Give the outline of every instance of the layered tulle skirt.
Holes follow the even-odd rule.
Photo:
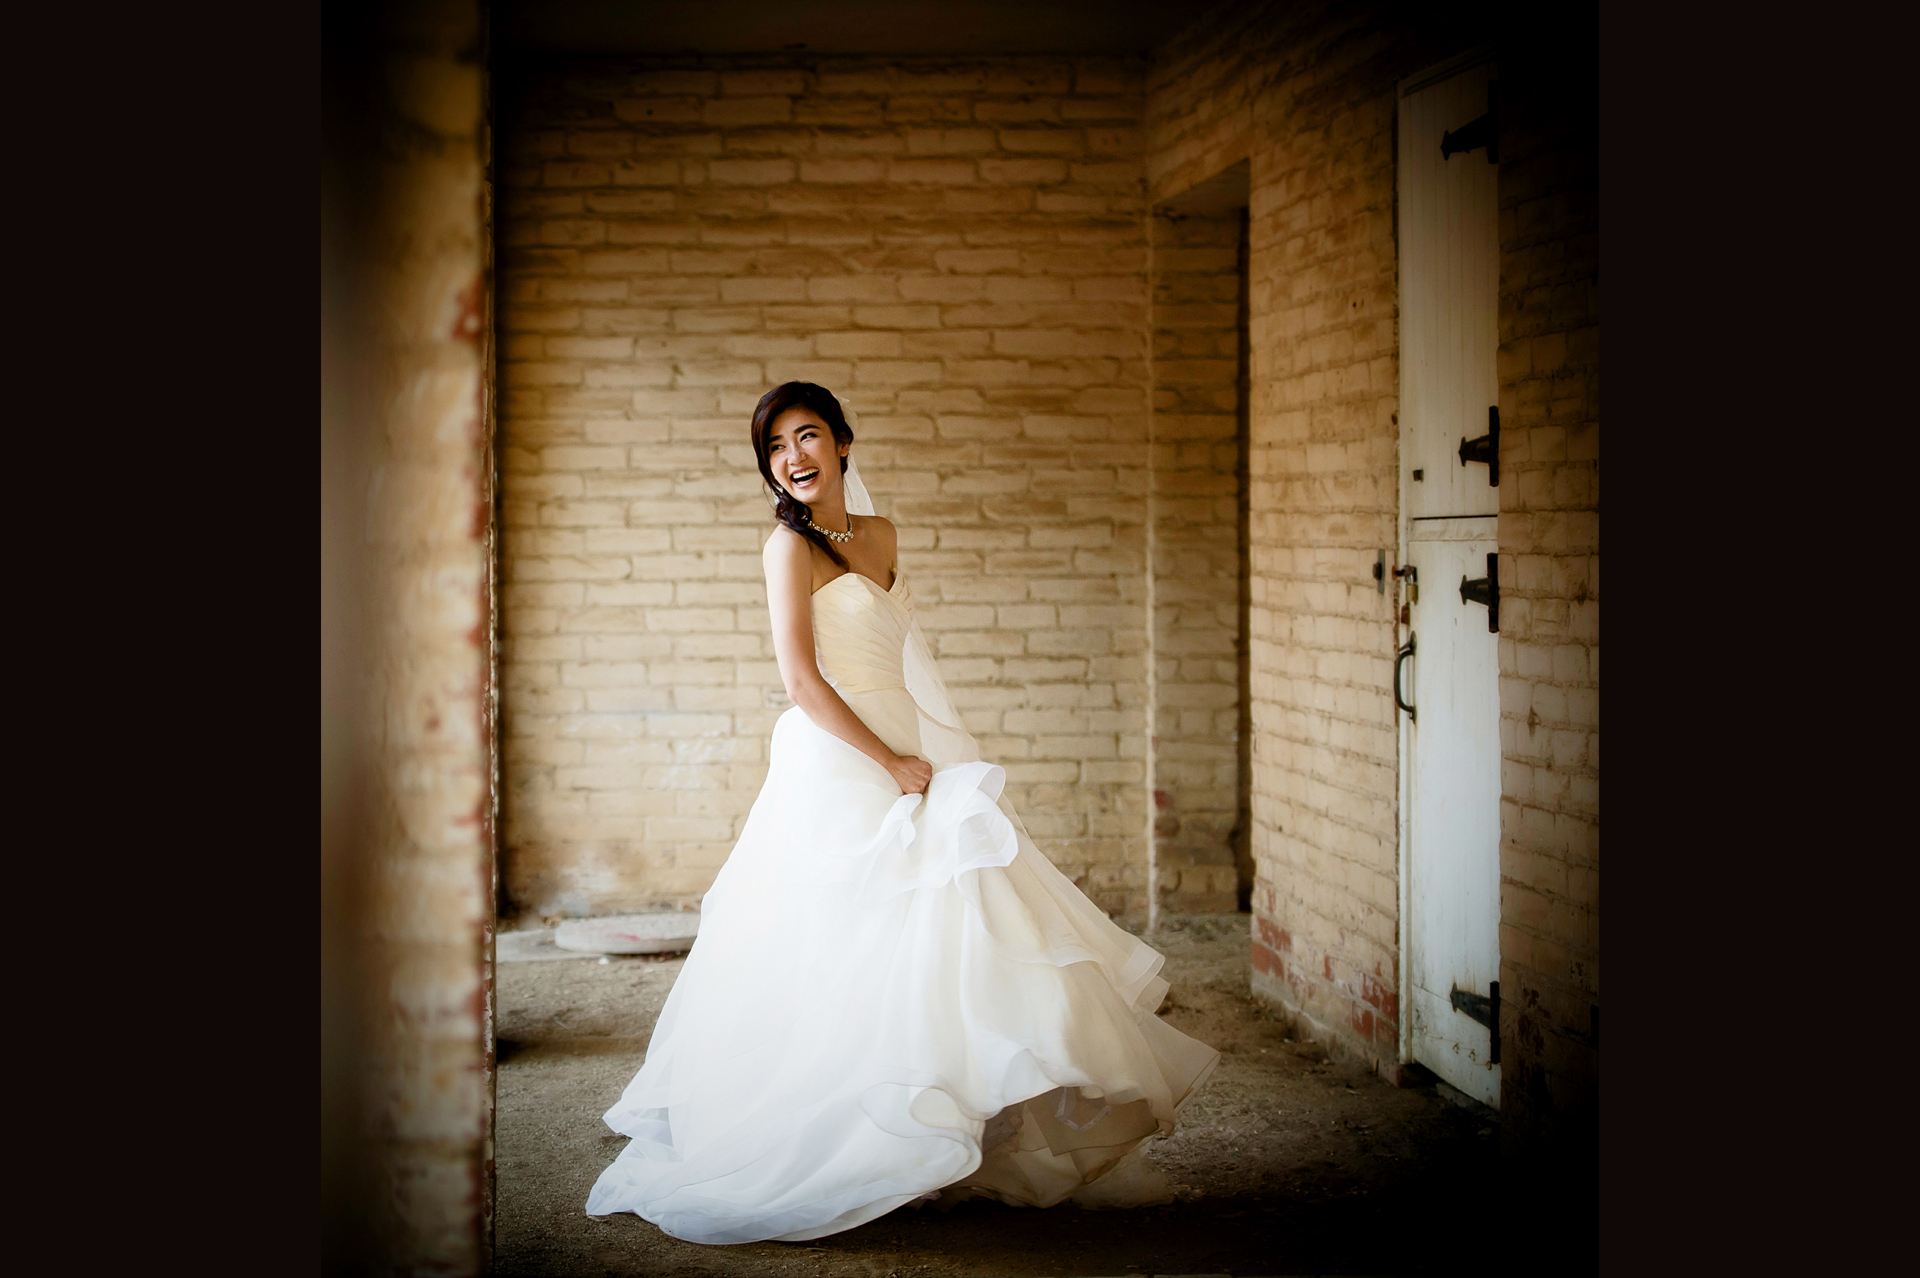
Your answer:
[[[592,1188],[588,1213],[636,1212],[677,1238],[706,1243],[815,1238],[855,1226],[940,1189],[986,1194],[1010,1203],[1045,1207],[1082,1192],[1149,1136],[1171,1132],[1178,1110],[1216,1064],[1218,1054],[1153,1015],[1166,990],[1160,955],[1112,923],[1034,847],[1002,793],[1004,770],[979,759],[939,763],[926,795],[904,795],[881,766],[791,709],[776,723],[767,780],[731,856],[704,900],[701,933],[658,1019],[645,1064],[604,1120],[632,1141]],[[920,753],[914,702],[902,689],[843,696],[867,724],[900,752]]]

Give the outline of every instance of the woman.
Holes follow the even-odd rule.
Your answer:
[[[588,1213],[636,1212],[677,1238],[706,1243],[812,1239],[853,1227],[915,1200],[984,1194],[1008,1203],[1047,1206],[1086,1190],[1150,1135],[1171,1133],[1178,1110],[1215,1066],[1218,1053],[1159,1021],[1161,956],[1112,923],[1039,853],[1003,792],[1004,770],[979,758],[927,650],[897,558],[894,526],[876,515],[849,457],[853,435],[836,397],[816,384],[788,382],[765,395],[753,414],[751,438],[780,522],[763,553],[776,656],[793,707],[775,722],[768,775],[735,847],[704,900],[700,936],[658,1019],[645,1064],[604,1120],[632,1140],[591,1191]]]

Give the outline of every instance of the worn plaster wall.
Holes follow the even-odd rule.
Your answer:
[[[1598,1108],[1599,982],[1599,264],[1596,21],[1591,10],[1574,8],[1549,23],[1513,32],[1500,74],[1505,126],[1499,180],[1501,247],[1499,318],[1503,474],[1500,506],[1502,807],[1501,934],[1503,1101],[1516,1141],[1570,1147],[1592,1138]]]
[[[326,120],[323,176],[322,1223],[324,1265],[336,1272],[474,1274],[488,1267],[490,1228],[491,1043],[488,963],[493,908],[488,735],[488,491],[486,463],[486,259],[482,24],[471,0],[413,0],[393,6],[337,7],[326,14]]]
[[[1246,225],[1243,187],[1225,197],[1228,207],[1189,211],[1178,204],[1157,206],[1151,224],[1153,391],[1151,510],[1152,651],[1150,780],[1154,809],[1154,876],[1162,910],[1173,913],[1230,913],[1239,909],[1239,851],[1243,837],[1241,802],[1241,579],[1242,289]]]
[[[746,436],[751,406],[770,385],[800,377],[840,390],[859,412],[857,451],[880,512],[896,522],[925,625],[964,714],[1042,848],[1105,909],[1144,920],[1148,898],[1145,791],[1146,221],[1142,197],[1139,63],[1051,58],[880,60],[792,57],[527,67],[503,95],[502,265],[507,909],[580,915],[697,902],[723,861],[765,774],[764,744],[785,701],[769,641],[759,550],[772,525]]]

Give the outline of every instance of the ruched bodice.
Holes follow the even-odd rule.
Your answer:
[[[813,629],[817,663],[828,682],[843,694],[905,688],[903,661],[912,611],[912,596],[903,574],[896,573],[893,590],[884,590],[867,576],[851,570],[817,590],[812,597]]]

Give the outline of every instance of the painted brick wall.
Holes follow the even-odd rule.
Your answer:
[[[1152,219],[1153,460],[1151,581],[1154,671],[1150,694],[1153,728],[1149,759],[1154,810],[1154,870],[1161,911],[1176,913],[1231,913],[1238,908],[1236,845],[1240,815],[1240,476],[1240,315],[1244,209],[1220,215],[1180,215],[1157,209]]]
[[[1251,582],[1254,832],[1258,862],[1253,984],[1335,1048],[1385,1065],[1398,1058],[1395,757],[1389,688],[1393,630],[1367,575],[1375,550],[1393,545],[1397,373],[1392,112],[1397,79],[1491,38],[1476,15],[1360,6],[1247,4],[1216,9],[1151,59],[1144,121],[1149,198],[1162,201],[1243,159],[1251,161]],[[1501,706],[1503,763],[1501,933],[1507,1131],[1524,1144],[1592,1121],[1598,1086],[1598,235],[1592,11],[1584,9],[1543,16],[1503,33],[1499,378],[1503,421]]]
[[[1253,987],[1289,1010],[1334,1050],[1379,1064],[1398,1060],[1397,745],[1391,694],[1392,596],[1377,593],[1370,573],[1378,551],[1395,546],[1398,376],[1394,218],[1395,81],[1475,42],[1457,19],[1385,6],[1247,4],[1215,10],[1151,59],[1145,120],[1149,195],[1164,200],[1243,159],[1250,161],[1250,594],[1254,897]]]
[[[1145,731],[1146,235],[1141,173],[1141,66],[1097,59],[831,60],[799,57],[574,65],[526,75],[503,105],[501,372],[504,491],[505,909],[577,915],[697,902],[721,864],[765,775],[764,744],[785,702],[771,649],[758,552],[772,525],[746,436],[750,408],[767,387],[795,377],[843,392],[860,416],[856,446],[880,512],[896,521],[930,638],[984,754],[1008,767],[1009,792],[1044,851],[1109,911],[1146,915]]]
[[[757,554],[768,523],[744,437],[747,410],[768,384],[801,375],[844,389],[861,415],[861,454],[883,512],[901,522],[937,648],[985,750],[1011,767],[1015,796],[1045,848],[1109,910],[1145,915],[1153,847],[1173,909],[1217,901],[1211,861],[1181,845],[1217,842],[1221,766],[1219,568],[1208,548],[1205,588],[1182,580],[1182,538],[1211,548],[1220,530],[1220,425],[1198,364],[1221,353],[1202,313],[1174,322],[1178,293],[1214,269],[1177,267],[1184,229],[1151,213],[1241,161],[1248,163],[1248,573],[1256,987],[1338,1051],[1383,1064],[1398,1060],[1397,765],[1391,683],[1393,596],[1373,589],[1374,556],[1395,543],[1397,418],[1394,97],[1399,78],[1490,38],[1483,12],[1253,2],[1215,8],[1142,64],[1045,58],[899,61],[802,58],[584,66],[531,77],[508,110],[504,261],[509,909],[580,913],[694,901],[713,876],[765,771],[761,748],[782,700],[766,636]],[[1502,583],[1517,613],[1503,639],[1503,962],[1514,1041],[1538,1039],[1522,1066],[1541,1114],[1591,1093],[1597,978],[1597,179],[1562,124],[1519,125],[1501,174],[1503,482]],[[1148,809],[1148,790],[1178,776],[1178,829]]]
[[[1503,785],[1501,856],[1503,1103],[1514,1138],[1524,1144],[1590,1140],[1597,1110],[1599,969],[1599,283],[1598,173],[1593,14],[1575,9],[1551,41],[1529,31],[1502,68],[1501,260],[1499,328],[1502,425],[1500,666]]]

